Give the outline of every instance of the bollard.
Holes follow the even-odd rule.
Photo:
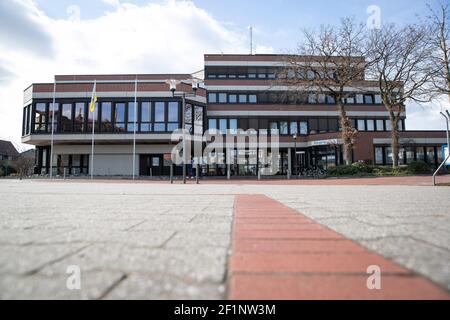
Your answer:
[[[199,184],[199,166],[197,163],[196,168],[196,184]]]
[[[170,183],[173,184],[173,164],[171,164],[170,167]]]

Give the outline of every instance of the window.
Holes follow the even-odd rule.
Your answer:
[[[188,132],[192,133],[193,127],[193,107],[191,104],[187,104],[185,105],[184,116],[185,128]]]
[[[364,103],[367,104],[373,104],[374,102],[373,97],[374,96],[370,94],[366,94],[365,96],[364,94]]]
[[[359,104],[363,104],[364,102],[363,95],[361,94],[357,94],[356,97],[356,103]]]
[[[63,104],[62,107],[62,120],[61,118],[62,126],[62,131],[65,132],[72,132],[72,119],[73,121],[72,112],[72,104]]]
[[[307,135],[308,133],[308,123],[305,121],[300,121],[300,134],[303,135]]]
[[[298,127],[297,122],[290,122],[290,133],[291,135],[298,134]]]
[[[111,125],[112,119],[112,115],[111,117],[112,109],[112,103],[110,102],[102,102],[101,105],[101,131],[106,132],[111,132],[112,130],[112,123]]]
[[[335,98],[333,96],[329,95],[327,95],[327,103],[330,104],[335,104],[336,102],[335,103]]]
[[[381,104],[382,102],[381,95],[377,94],[376,96],[375,94],[375,101],[374,99],[375,104]]]
[[[357,130],[360,131],[364,131],[366,130],[365,125],[365,120],[363,119],[358,119],[357,122]]]
[[[133,132],[136,130],[137,132],[137,127],[135,129],[135,122],[138,119],[135,119],[135,106],[134,102],[129,102],[128,105],[128,110],[127,127],[127,131],[129,132]],[[137,109],[137,104],[136,106],[136,111]],[[136,125],[137,126],[137,123]]]
[[[422,147],[417,147],[416,150],[416,157],[417,161],[425,161],[425,157],[424,148]]]
[[[355,104],[355,98],[354,96],[350,96],[346,98],[345,101],[346,104]]]
[[[229,125],[230,133],[234,134],[237,133],[237,119],[229,119]]]
[[[328,119],[328,126],[329,126],[328,130],[332,132],[336,132],[339,131],[339,122],[337,118],[332,118]]]
[[[229,103],[237,103],[237,95],[235,94],[230,94],[228,95]]]
[[[152,131],[152,122],[151,103],[149,102],[142,102],[141,105],[141,118],[140,131],[143,132],[148,132]]]
[[[245,94],[239,94],[239,103],[247,103],[247,95]]]
[[[277,134],[279,133],[278,128],[278,123],[276,122],[270,122],[269,125],[270,129],[270,133],[273,134]]]
[[[257,98],[256,94],[251,94],[248,96],[249,102],[250,103],[257,103]]]
[[[367,119],[367,131],[374,131],[375,129],[375,125],[374,120],[369,119],[368,121]]]
[[[59,103],[55,103],[55,105],[52,104],[54,103],[49,103],[48,106],[48,119],[47,132],[52,132],[52,125],[54,126],[53,131],[53,132],[57,132],[58,131],[59,113]],[[55,115],[55,120],[53,120],[53,115]]]
[[[89,105],[87,105],[87,128],[88,132],[92,132],[92,127],[93,123],[94,125],[95,130],[99,130],[98,123],[99,104],[98,101],[96,104],[95,102],[94,112],[90,112],[89,107]]]
[[[309,122],[308,120],[309,125],[308,126],[311,134],[316,134],[318,131],[318,120],[316,119],[309,119]]]
[[[179,128],[179,103],[177,102],[168,102],[167,109],[167,123],[168,121],[167,127],[167,131],[173,131]]]
[[[392,129],[391,121],[389,120],[385,120],[385,127],[386,131],[391,131]]]
[[[208,127],[211,133],[213,134],[217,132],[217,120],[215,119],[208,119]]]
[[[401,120],[399,120],[397,124],[397,127],[399,131],[403,131],[403,121]]]
[[[379,165],[383,164],[383,148],[381,147],[376,147],[375,150],[375,164],[381,164]]]
[[[325,94],[318,94],[317,99],[319,104],[324,104],[326,102],[326,98]]]
[[[165,103],[163,102],[155,102],[154,106],[155,112],[155,116],[154,131],[159,132],[166,131],[165,120]]]
[[[426,147],[427,161],[427,163],[432,164],[436,163],[435,162],[435,154],[434,147]]]
[[[218,102],[221,103],[227,103],[227,94],[225,93],[219,93],[218,96]]]
[[[313,104],[317,103],[317,98],[316,94],[308,94],[308,103]]]
[[[208,93],[208,102],[211,103],[217,103],[217,94],[215,93]]]
[[[326,132],[328,131],[328,127],[327,120],[326,118],[319,118],[319,132]]]
[[[380,119],[377,119],[376,122],[376,130],[379,131],[384,131],[384,120]]]
[[[393,157],[392,148],[390,147],[386,147],[384,148],[385,150],[385,154],[386,164],[392,164],[393,162]]]
[[[115,128],[115,132],[124,132],[125,130],[125,116],[126,104],[124,103],[116,103],[115,106],[115,111],[114,116],[115,114],[114,122]]]
[[[44,103],[36,103],[35,108],[35,126],[34,131],[37,132],[45,132],[46,118],[46,104]]]
[[[84,132],[85,128],[85,103],[76,103],[75,106],[75,124],[74,131],[77,132]]]
[[[413,147],[406,147],[406,163],[410,163],[414,161],[415,161],[415,148]]]
[[[288,122],[284,121],[281,121],[280,124],[280,134],[285,135],[289,134],[288,133]]]
[[[227,119],[220,119],[219,122],[219,130],[221,134],[226,134],[227,126]]]

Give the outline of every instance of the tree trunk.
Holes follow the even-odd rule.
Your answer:
[[[341,137],[343,141],[343,156],[345,165],[350,165],[352,162],[352,157],[353,139],[354,131],[351,125],[349,118],[348,118],[344,107],[342,103],[338,103],[340,115],[341,133]]]
[[[391,147],[392,151],[393,165],[392,163],[393,168],[397,168],[399,164],[399,142],[398,129],[397,124],[398,126],[398,119],[397,121],[391,120],[392,127],[391,134]]]

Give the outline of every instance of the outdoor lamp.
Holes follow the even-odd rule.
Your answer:
[[[169,88],[172,93],[172,96],[174,96],[176,90],[176,86],[180,82],[174,79],[168,79],[170,80],[166,80],[166,84],[167,83],[169,84]]]

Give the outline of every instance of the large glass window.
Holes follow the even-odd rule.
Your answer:
[[[141,105],[141,115],[140,131],[143,132],[148,132],[152,131],[152,117],[151,106],[151,102],[142,102]]]
[[[168,105],[168,118],[167,131],[173,131],[179,128],[179,103],[177,102],[169,102]]]
[[[219,130],[221,134],[226,134],[227,126],[227,119],[220,119],[219,122]]]
[[[374,102],[373,95],[369,94],[365,94],[367,95],[364,95],[364,100],[365,104],[373,104]]]
[[[229,119],[229,125],[230,133],[234,134],[237,133],[237,119]]]
[[[112,103],[110,102],[102,102],[101,105],[101,131],[106,132],[111,132],[112,130]]]
[[[391,131],[392,129],[391,121],[389,120],[385,120],[385,127],[386,131]]]
[[[155,116],[154,131],[159,132],[166,131],[165,122],[165,103],[163,102],[155,102],[154,106],[155,110]]]
[[[96,103],[95,104],[94,112],[90,112],[89,107],[89,105],[87,106],[88,110],[87,109],[88,114],[87,119],[87,128],[88,132],[92,132],[92,126],[94,122],[94,130],[97,131],[98,131],[98,119],[99,105],[100,104]]]
[[[221,103],[227,103],[227,94],[225,93],[219,93],[218,96],[218,102]]]
[[[427,162],[430,164],[434,164],[435,162],[435,154],[434,147],[426,147],[427,158]]]
[[[125,130],[125,111],[126,107],[125,103],[116,103],[115,106],[115,132],[124,132]]]
[[[414,157],[415,152],[415,148],[413,147],[408,147],[404,148],[406,149],[406,159],[407,163],[411,163],[411,162],[415,161],[415,155]]]
[[[52,123],[54,127],[53,129],[53,132],[57,132],[59,129],[59,103],[54,103],[56,104],[50,103],[49,102],[48,121],[47,132],[52,132]],[[54,121],[52,121],[53,117],[54,114]]]
[[[357,122],[357,130],[360,131],[365,131],[366,129],[365,124],[365,120],[363,119],[358,119]]]
[[[62,107],[62,116],[61,120],[62,124],[62,132],[72,132],[72,122],[73,117],[72,114],[72,104],[63,104]]]
[[[319,118],[319,132],[327,132],[328,128],[328,126],[327,119],[325,118]]]
[[[271,122],[269,123],[270,131],[273,134],[279,134],[278,125],[278,123],[276,122]]]
[[[133,132],[139,128],[136,127],[135,129],[135,121],[137,120],[135,117],[135,113],[137,113],[137,103],[136,108],[134,102],[129,102],[128,105],[127,124],[127,131],[129,132]]]
[[[356,94],[356,103],[359,104],[363,104],[364,102],[363,95],[361,94]]]
[[[370,119],[368,119],[366,123],[367,123],[367,131],[374,131],[375,129],[375,127],[374,120]]]
[[[248,96],[249,102],[250,103],[257,103],[257,95],[255,94],[251,94]]]
[[[288,133],[288,122],[284,121],[282,121],[279,123],[280,127],[280,134],[285,135],[289,134]]]
[[[208,129],[209,129],[211,134],[213,134],[217,132],[217,119],[208,119]]]
[[[217,103],[217,94],[215,93],[208,93],[208,102],[211,103]]]
[[[382,102],[381,95],[377,94],[376,96],[375,94],[375,101],[374,99],[375,104],[381,104]]]
[[[190,104],[186,104],[185,106],[184,117],[185,125],[185,129],[192,133],[193,129],[193,114],[192,116],[193,110],[193,106]]]
[[[45,132],[46,118],[46,104],[44,103],[36,103],[35,108],[35,126],[34,131],[37,132]]]
[[[385,147],[385,154],[386,164],[392,164],[393,162],[393,157],[392,148],[390,147]]]
[[[74,131],[77,132],[84,132],[85,130],[85,103],[76,103],[75,106],[75,118],[74,122],[75,124]]]
[[[300,134],[303,135],[307,135],[308,133],[308,123],[305,121],[300,121]]]
[[[239,94],[239,103],[247,103],[247,95],[245,94]]]
[[[237,103],[237,95],[235,94],[230,94],[228,95],[229,103]]]
[[[416,150],[416,157],[417,161],[425,161],[425,158],[424,147],[417,147]]]
[[[381,164],[379,165],[383,164],[383,148],[381,147],[376,147],[375,150],[375,164]]]
[[[376,130],[379,131],[384,131],[384,120],[380,119],[377,119],[376,122]]]
[[[294,122],[290,122],[290,133],[291,135],[298,134],[298,126],[296,121],[292,121]]]

